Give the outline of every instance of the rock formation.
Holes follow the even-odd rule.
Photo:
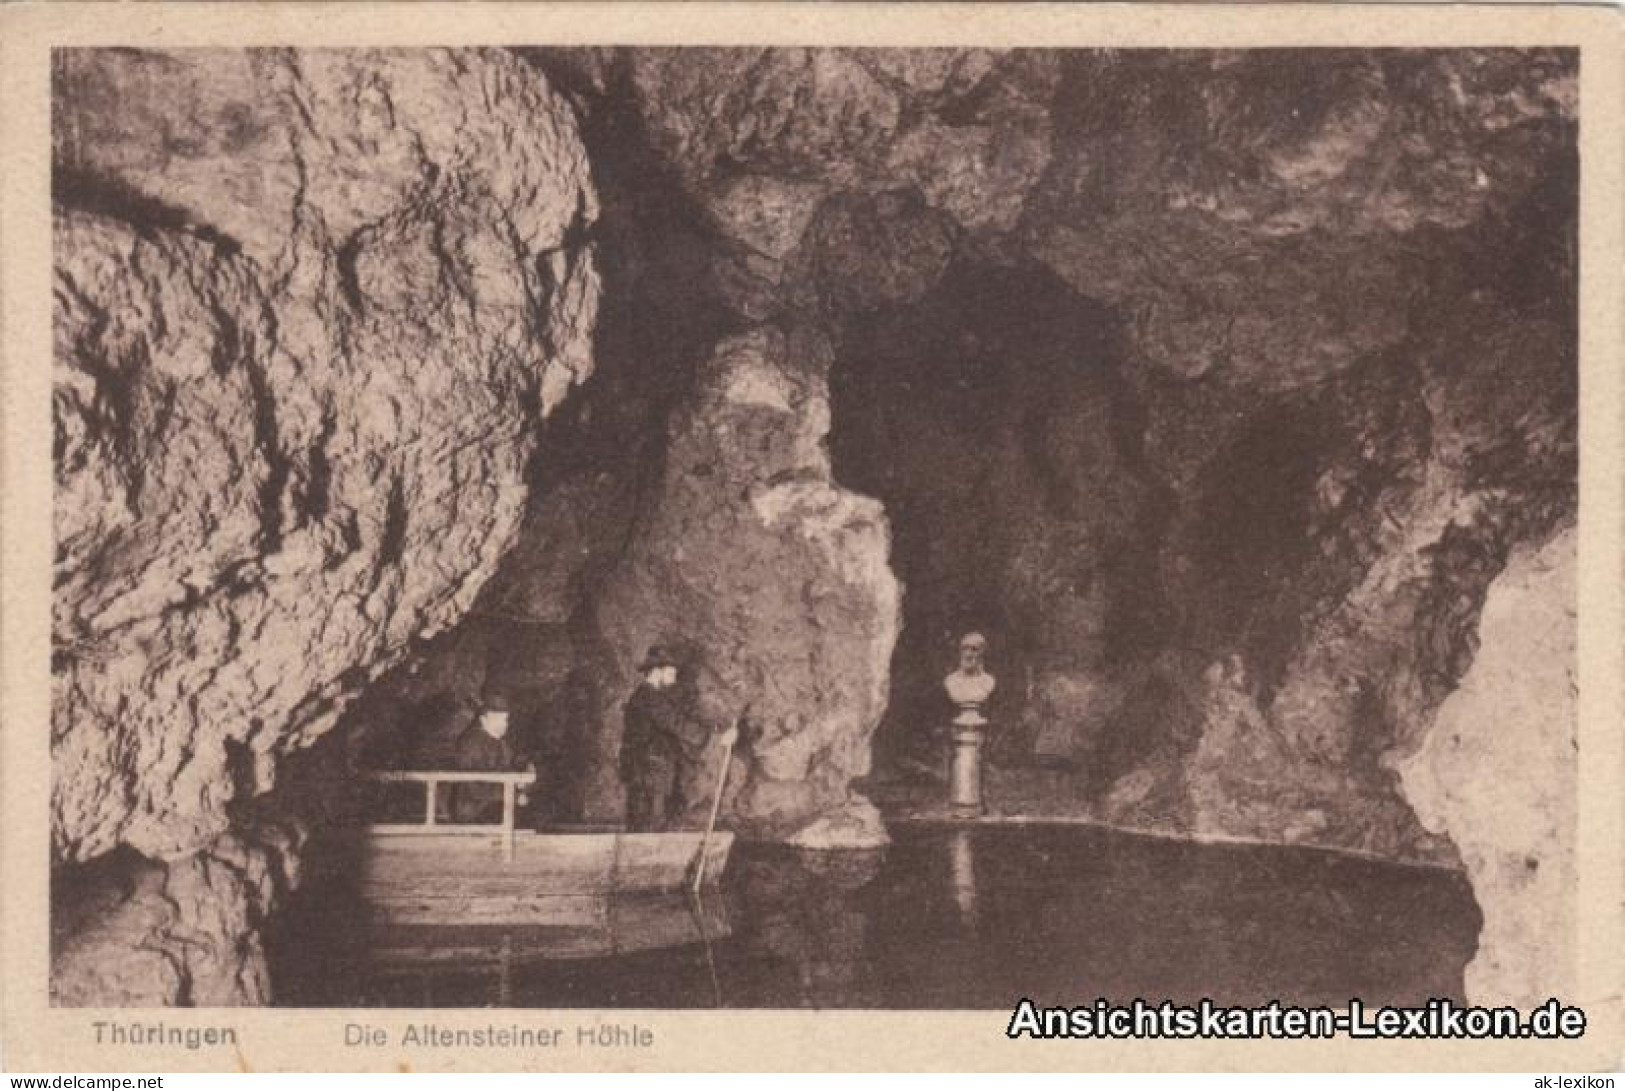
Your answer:
[[[1485,921],[1477,955],[1466,971],[1468,995],[1533,1008],[1553,996],[1575,996],[1576,925],[1577,661],[1577,534],[1571,527],[1541,546],[1520,548],[1490,586],[1478,624],[1478,652],[1460,687],[1445,700],[1421,750],[1399,764],[1406,796],[1425,823],[1452,838],[1468,868]]]
[[[869,772],[870,737],[885,707],[887,668],[898,627],[898,589],[887,563],[888,528],[878,503],[833,487],[824,442],[830,415],[823,382],[828,353],[765,328],[724,342],[702,369],[696,399],[671,435],[660,496],[596,607],[604,643],[621,653],[609,692],[622,695],[632,688],[634,657],[658,641],[681,649],[690,669],[699,671],[703,713],[718,730],[744,715],[741,786],[731,812],[758,833],[817,842],[822,847],[872,847],[886,838],[872,804],[849,793],[849,783]],[[712,787],[703,781],[685,793],[703,809]]]
[[[123,849],[75,870],[61,895],[53,898],[53,937],[52,1000],[64,1006],[229,1006],[264,1002],[275,995],[263,939],[265,927],[299,882],[303,834],[296,828],[260,824],[247,837],[227,832],[202,850],[167,861],[150,860]]]
[[[233,858],[230,808],[273,787],[279,756],[321,735],[365,684],[421,638],[458,620],[513,541],[523,512],[538,421],[590,373],[597,280],[584,234],[596,205],[572,112],[539,75],[506,53],[295,51],[62,52],[56,74],[56,510],[53,847],[58,862],[86,861],[123,845],[162,862],[165,895],[188,920],[186,884],[230,887],[211,861]],[[226,983],[205,984],[197,970],[178,974],[163,999],[263,999],[263,972],[225,967]],[[221,908],[227,919],[192,921],[202,931],[243,931],[242,913]],[[58,991],[77,994],[65,968]]]
[[[1391,759],[1415,747],[1474,658],[1474,624],[1487,587],[1519,543],[1541,541],[1575,507],[1575,67],[1563,51],[1234,53],[803,54],[653,54],[620,59],[651,141],[722,231],[725,296],[743,315],[819,323],[835,344],[835,476],[883,499],[893,522],[906,613],[892,691],[934,653],[980,571],[993,569],[999,640],[1026,678],[1028,728],[1061,736],[1054,749],[1085,767],[1054,805],[1140,826],[1352,848],[1391,858],[1453,862],[1456,847],[1421,827],[1400,792]],[[1031,323],[1061,343],[1036,264],[1077,294],[1065,311],[1097,316],[1050,367],[1027,370],[1036,349],[997,328]],[[932,339],[946,326],[969,347]],[[976,318],[978,296],[1000,319]],[[1055,385],[1031,396],[1037,373]]]
[[[57,590],[54,843],[64,865],[126,847],[146,856],[117,886],[127,934],[194,927],[152,899],[260,836],[237,804],[272,791],[284,757],[344,723],[319,746],[406,752],[405,723],[429,701],[468,702],[491,679],[516,687],[556,753],[561,814],[615,818],[619,714],[637,657],[656,640],[685,645],[715,724],[747,718],[724,810],[742,832],[816,846],[871,844],[885,836],[857,781],[923,724],[956,629],[988,629],[1001,688],[995,783],[1022,792],[1024,755],[1061,765],[1022,805],[1186,834],[1313,844],[1466,867],[1486,906],[1474,991],[1533,990],[1527,926],[1560,896],[1559,862],[1517,886],[1505,853],[1561,861],[1565,833],[1520,851],[1492,832],[1468,786],[1518,746],[1462,766],[1436,749],[1474,693],[1496,693],[1504,668],[1474,665],[1479,641],[1503,640],[1485,597],[1562,595],[1525,571],[1575,509],[1576,55],[1562,51],[551,50],[451,52],[64,53],[57,72]],[[168,974],[161,998],[263,994],[250,951]],[[1557,716],[1528,725],[1530,746],[1563,737]],[[227,931],[265,912],[245,894]]]
[[[1153,535],[1168,624],[1153,673],[1173,673],[1177,725],[1148,767],[1176,774],[1171,794],[1151,788],[1144,798],[1199,831],[1344,844],[1390,855],[1435,855],[1397,796],[1379,755],[1421,732],[1471,656],[1471,619],[1485,587],[1514,541],[1540,534],[1573,502],[1574,394],[1572,244],[1572,70],[1559,54],[1397,52],[1286,57],[1260,54],[1125,54],[1074,67],[1056,95],[1068,121],[1049,172],[1027,204],[1028,246],[1077,291],[1126,311],[1123,372],[1144,406],[1147,471],[1174,498],[1166,528]],[[1107,800],[1108,814],[1143,819],[1132,787]]]

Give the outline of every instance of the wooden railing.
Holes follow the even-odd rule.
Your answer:
[[[375,834],[421,834],[427,832],[454,835],[486,835],[497,832],[502,838],[504,860],[513,859],[517,793],[519,788],[534,784],[536,776],[534,772],[379,771],[364,774],[367,780],[377,783],[423,783],[426,787],[424,821],[420,823],[371,823],[367,828]],[[501,820],[493,823],[440,823],[437,817],[438,789],[440,784],[467,784],[471,783],[501,784],[503,791]]]

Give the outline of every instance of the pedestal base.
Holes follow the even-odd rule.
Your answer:
[[[984,813],[981,780],[980,751],[985,737],[984,725],[956,723],[953,728],[953,748],[950,772],[950,809],[956,817],[975,817]]]

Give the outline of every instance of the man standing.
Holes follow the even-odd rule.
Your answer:
[[[710,734],[696,713],[694,682],[680,674],[676,658],[662,645],[653,646],[639,668],[642,678],[625,706],[620,756],[620,771],[627,798],[627,829],[634,831],[657,831],[671,828],[682,815],[686,802],[682,797],[681,786],[691,778],[691,770],[704,756]],[[726,732],[720,740],[727,746],[733,741]]]
[[[479,717],[458,736],[454,756],[454,768],[467,772],[516,772],[530,767],[509,739],[510,704],[506,694],[489,690],[483,700]],[[459,823],[486,823],[501,821],[503,791],[499,784],[458,784],[452,794],[452,818]]]

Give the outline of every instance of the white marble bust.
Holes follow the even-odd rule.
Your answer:
[[[996,679],[982,667],[987,645],[985,636],[973,631],[960,640],[958,668],[944,679],[944,688],[959,710],[952,723],[961,726],[980,726],[988,722],[983,712],[983,707],[996,687]]]

